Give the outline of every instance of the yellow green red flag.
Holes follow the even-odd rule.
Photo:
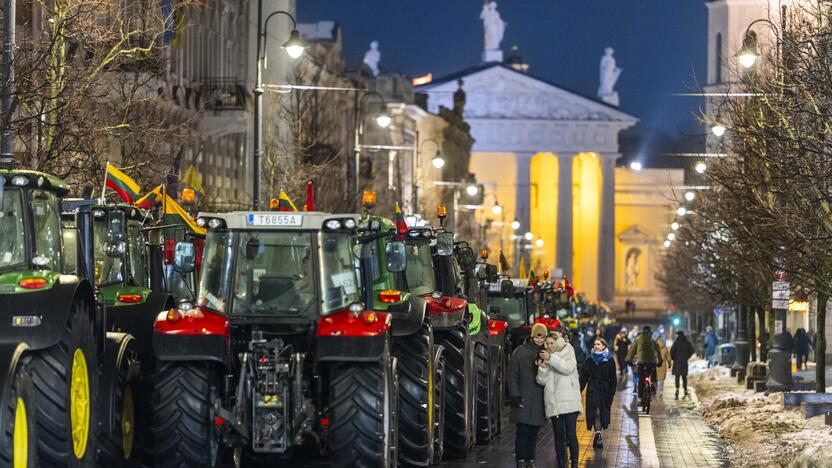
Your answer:
[[[159,185],[135,202],[135,205],[141,208],[146,209],[150,209],[158,202],[162,201],[162,187],[163,186]]]
[[[126,203],[133,203],[138,199],[141,190],[139,185],[122,171],[108,163],[106,169],[105,181],[106,187],[110,188],[116,192]]]
[[[279,211],[291,211],[295,212],[298,211],[296,206],[284,191],[280,191],[277,199],[272,199],[270,203],[270,208]]]

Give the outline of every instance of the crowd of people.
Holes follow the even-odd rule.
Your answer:
[[[654,333],[649,326],[628,331],[626,327],[616,328],[611,324],[604,327],[573,330],[563,327],[550,331],[545,325],[538,323],[533,326],[529,338],[512,353],[508,368],[508,386],[512,420],[516,426],[515,454],[518,468],[531,468],[536,466],[535,462],[539,431],[547,422],[553,425],[555,456],[559,467],[577,467],[579,458],[577,423],[579,415],[584,414],[587,431],[594,431],[593,448],[603,448],[603,433],[610,425],[613,399],[619,387],[626,388],[627,371],[634,365],[632,370],[634,389],[638,392],[638,377],[649,371],[657,385],[657,391],[662,393],[668,370],[675,377],[675,398],[679,398],[680,383],[684,398],[689,396],[687,385],[688,363],[695,349],[682,331],[677,332],[672,345],[668,350],[662,326]],[[583,404],[581,394],[585,389],[586,393]]]

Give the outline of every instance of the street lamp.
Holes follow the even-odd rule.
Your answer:
[[[687,211],[685,207],[679,207],[676,212],[678,216],[685,216],[687,213]]]
[[[530,241],[534,239],[534,234],[531,232],[526,232],[524,236],[524,238],[528,241]]]
[[[630,163],[630,168],[635,171],[641,171],[643,167],[642,163],[638,161],[634,161]]]
[[[684,194],[685,199],[689,202],[693,201],[695,198],[695,194],[693,191],[689,191]]]
[[[511,222],[511,226],[512,230],[516,231],[520,228],[520,224],[519,220],[516,220],[516,219]]]
[[[707,167],[707,165],[703,162],[697,162],[695,165],[694,169],[697,173],[702,174],[706,171]]]
[[[664,245],[665,248],[669,248],[671,244],[671,241],[667,240],[665,240],[663,245]]]
[[[540,238],[538,238],[535,242],[535,243],[538,248],[542,248],[544,245],[544,240]]]
[[[495,200],[495,204],[492,207],[491,211],[495,216],[499,216],[502,214],[503,210],[502,206],[496,201]]]
[[[680,226],[678,222],[673,222],[671,225],[671,229],[674,231],[678,230]]]
[[[439,143],[434,139],[426,139],[422,144],[433,143],[437,148],[436,152],[431,161],[434,168],[438,169],[442,169],[445,164],[445,160],[441,153]]]
[[[774,29],[774,25],[767,19],[763,18],[754,21],[746,28],[741,49],[737,52],[736,57],[743,68],[748,69],[752,68],[759,57],[756,35],[750,28],[755,24],[761,22],[766,22]]]
[[[675,240],[676,234],[671,232],[667,235],[667,239],[668,241],[672,241]]]
[[[354,200],[359,203],[358,197],[360,186],[359,170],[360,166],[361,138],[364,130],[363,119],[359,117],[361,109],[366,105],[366,101],[370,96],[377,97],[381,103],[381,110],[374,117],[376,124],[381,128],[386,128],[391,124],[392,120],[390,116],[386,113],[386,103],[384,97],[379,93],[375,91],[367,91],[359,98],[357,98],[356,105],[354,109],[354,126],[355,130],[354,141],[353,180]]]
[[[470,196],[475,196],[478,194],[479,190],[478,186],[475,184],[470,184],[466,186],[466,193]]]
[[[262,69],[267,67],[266,50],[268,23],[276,15],[286,15],[292,23],[289,40],[282,46],[291,59],[298,59],[304,52],[305,46],[296,27],[296,21],[293,15],[286,11],[281,10],[273,12],[263,22],[263,0],[258,0],[257,26],[256,63],[256,76],[254,92],[255,97],[254,108],[254,128],[253,137],[254,141],[253,164],[253,210],[260,210],[260,175],[262,171],[262,164],[263,142],[262,136],[263,122],[263,109],[262,96],[264,92],[262,81]]]
[[[718,138],[720,138],[724,135],[726,131],[726,127],[723,125],[718,123],[714,125],[711,128],[712,133]]]

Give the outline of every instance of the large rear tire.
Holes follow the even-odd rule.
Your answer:
[[[0,424],[0,466],[14,468],[37,468],[37,442],[33,384],[27,357],[22,359],[27,359],[19,364],[12,381],[7,400],[3,409],[3,419]]]
[[[154,379],[154,386],[152,398],[154,413],[151,431],[155,462],[153,466],[161,468],[212,468],[218,466],[219,458],[219,447],[212,421],[212,406],[217,390],[216,373],[209,363],[199,362],[190,363],[173,363],[161,365]]]
[[[476,389],[477,421],[476,425],[477,429],[477,444],[487,444],[492,440],[495,435],[495,428],[493,424],[493,419],[495,414],[494,401],[492,394],[496,389],[495,386],[496,382],[492,381],[491,360],[487,343],[474,342],[475,349]]]
[[[443,354],[436,363],[436,376],[434,380],[434,393],[433,402],[434,410],[433,457],[431,464],[439,464],[444,456],[445,419],[444,421],[445,411],[446,380],[445,359]]]
[[[349,468],[393,467],[397,466],[397,429],[397,388],[394,362],[386,351],[383,362],[377,363],[334,363],[331,368],[329,416],[330,421],[329,438],[331,460],[332,466]]]
[[[92,324],[87,304],[80,300],[76,299],[59,343],[51,347],[32,354],[32,369],[37,429],[38,462],[40,467],[91,467],[95,465],[96,435],[96,401],[98,393],[98,362]]]
[[[433,361],[433,334],[429,325],[423,325],[419,332],[412,335],[396,338],[393,343],[393,354],[397,360],[397,375],[399,386],[399,455],[401,463],[414,466],[428,466],[434,457],[433,453],[435,449],[434,432],[431,428],[436,417],[434,404],[436,371]]]
[[[444,450],[446,458],[465,458],[471,450],[475,420],[471,380],[474,376],[472,371],[473,367],[470,348],[472,344],[465,328],[459,327],[436,334],[439,342],[444,347],[445,365],[445,407],[444,411],[445,431]]]
[[[144,417],[139,400],[146,397],[139,384],[139,379],[130,375],[131,367],[137,365],[135,354],[129,346],[118,368],[109,370],[118,373],[111,389],[101,389],[105,391],[112,391],[114,396],[114,412],[113,431],[106,433],[101,433],[99,440],[98,466],[115,468],[126,467],[140,467],[143,448],[143,436],[145,432],[143,423]]]

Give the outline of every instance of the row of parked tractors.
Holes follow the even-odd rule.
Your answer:
[[[315,446],[337,466],[427,466],[448,458],[465,458],[475,444],[488,444],[501,431],[507,354],[517,334],[528,333],[528,288],[517,288],[472,248],[443,227],[444,208],[435,227],[407,227],[399,212],[393,220],[370,213],[371,196],[363,215],[281,211],[200,213],[195,226],[129,205],[68,198],[69,188],[60,179],[33,171],[0,169],[0,322],[7,324],[0,329],[0,465],[15,467],[157,466],[162,467],[254,466],[286,459],[297,446]]]

